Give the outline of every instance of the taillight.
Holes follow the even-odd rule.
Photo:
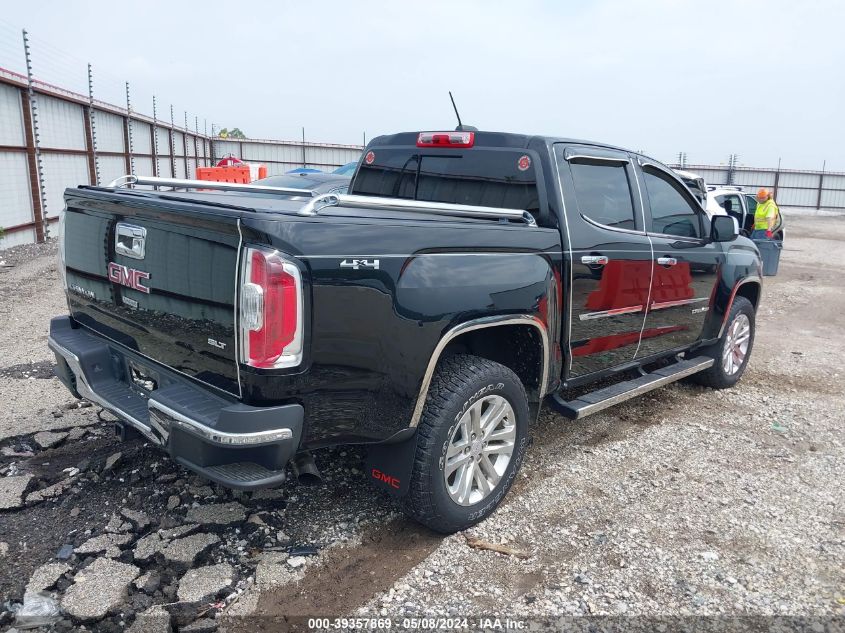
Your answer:
[[[418,134],[417,147],[438,147],[469,148],[474,146],[474,132],[422,132]]]
[[[298,365],[302,360],[303,315],[302,284],[299,269],[276,251],[247,247],[244,251],[244,261],[240,298],[241,360],[252,367],[261,368],[278,368]]]

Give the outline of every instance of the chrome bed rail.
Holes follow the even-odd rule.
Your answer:
[[[427,213],[460,217],[466,217],[490,219],[500,219],[521,221],[530,226],[537,227],[536,223],[532,215],[527,210],[468,205],[379,197],[344,194],[325,194],[311,200],[298,212],[302,215],[317,215],[321,209],[328,207],[355,208],[362,208],[375,210],[404,211]]]
[[[143,186],[168,187],[175,189],[200,189],[260,193],[275,193],[280,194],[312,197],[314,192],[307,189],[277,187],[261,185],[243,184],[196,180],[126,175],[116,179],[107,185],[108,188],[119,188],[138,185]]]
[[[311,190],[233,183],[127,175],[116,179],[106,186],[110,188],[119,188],[138,185],[142,186],[169,187],[176,189],[208,189],[239,192],[272,193],[286,195],[305,196],[311,198],[298,212],[299,215],[310,216],[318,215],[320,210],[327,207],[357,208],[386,211],[405,211],[459,217],[518,221],[532,227],[537,227],[534,217],[526,210],[402,199],[344,194],[325,194],[314,197],[315,193]]]

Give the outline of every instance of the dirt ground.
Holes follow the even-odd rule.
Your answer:
[[[45,345],[49,318],[65,312],[51,245],[4,252],[0,276],[0,384],[5,406],[0,415],[0,483],[28,476],[21,504],[0,511],[0,626],[9,624],[34,571],[52,561],[64,543],[77,548],[93,537],[117,533],[129,534],[110,554],[73,554],[64,573],[43,588],[61,602],[90,564],[103,555],[161,580],[155,587],[130,585],[105,616],[87,620],[64,615],[54,630],[76,630],[84,620],[88,630],[178,630],[194,621],[208,630],[280,630],[298,616],[495,616],[528,619],[591,615],[636,616],[845,616],[845,492],[845,444],[843,440],[845,353],[845,217],[788,217],[788,234],[778,277],[766,278],[753,355],[744,379],[735,389],[719,392],[679,383],[574,423],[545,408],[533,430],[527,460],[505,504],[488,520],[463,534],[442,538],[404,519],[389,499],[365,486],[359,450],[320,451],[315,458],[328,477],[324,486],[305,488],[290,482],[277,492],[250,495],[221,490],[187,474],[139,439],[119,445],[93,407],[80,408],[49,373],[52,358]],[[145,561],[136,556],[139,538],[188,523],[217,541],[186,565],[159,553]],[[230,580],[194,602],[178,599],[189,569],[205,569],[216,564],[232,570]],[[218,511],[223,504],[242,520],[195,519],[198,507]],[[511,548],[511,555],[469,547],[468,537]],[[49,429],[63,436],[53,448],[41,448],[34,434]],[[121,519],[124,511],[144,512],[151,525]],[[114,466],[105,462],[119,452]]]

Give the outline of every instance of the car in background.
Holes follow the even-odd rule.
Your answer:
[[[741,186],[731,185],[709,185],[707,189],[707,201],[705,209],[708,216],[721,215],[729,215],[735,218],[739,225],[741,234],[748,236],[753,231],[754,215],[758,204],[754,194],[745,191]],[[779,214],[773,231],[774,239],[784,241],[784,230],[783,215]]]
[[[347,176],[351,178],[354,173],[358,163],[357,161],[353,161],[355,162],[350,162],[343,165],[334,170],[332,173]]]
[[[707,187],[703,177],[695,173],[673,168],[674,173],[679,177],[695,197],[702,205],[704,208],[707,198]]]
[[[340,194],[346,194],[351,177],[347,176],[317,171],[313,172],[276,175],[253,181],[252,185],[259,185],[310,190],[318,194],[325,194],[329,193]]]
[[[303,174],[324,173],[320,170],[315,168],[310,168],[303,167],[299,168],[295,168],[290,170],[285,173],[287,174]]]

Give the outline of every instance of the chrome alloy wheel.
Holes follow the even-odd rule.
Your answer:
[[[726,339],[722,353],[722,365],[725,372],[728,376],[732,376],[740,370],[747,355],[749,347],[751,335],[751,328],[750,321],[747,315],[740,313],[731,324],[728,330]]]
[[[473,404],[462,416],[449,441],[445,459],[444,475],[447,490],[452,500],[463,506],[474,505],[487,497],[500,481],[510,462],[514,449],[516,437],[516,421],[514,411],[507,399],[499,395],[491,395],[482,398]]]

